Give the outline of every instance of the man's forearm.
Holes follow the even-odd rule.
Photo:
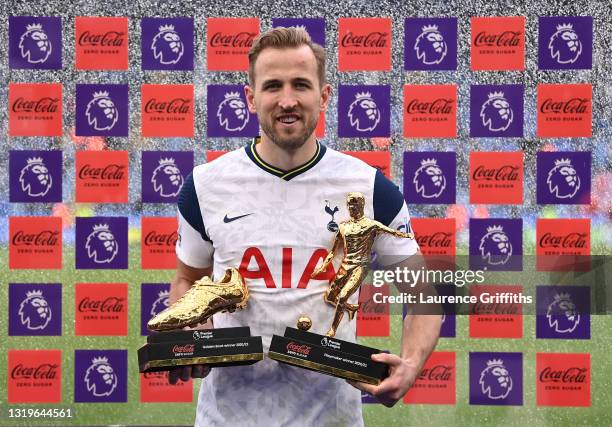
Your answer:
[[[401,358],[412,362],[411,364],[420,370],[433,350],[437,342],[439,335],[441,323],[441,316],[436,314],[408,314],[404,319],[400,354]]]

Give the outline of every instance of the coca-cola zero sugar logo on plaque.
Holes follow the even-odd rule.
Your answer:
[[[392,40],[391,36],[392,24],[391,18],[338,18],[338,71],[389,71],[391,67],[391,46]]]
[[[591,406],[591,355],[587,353],[578,354],[566,353],[536,353],[536,400],[538,406],[552,406],[585,407]]]
[[[194,165],[194,155],[193,151],[142,151],[142,176],[141,181],[142,201],[146,203],[176,203],[179,194],[185,181],[192,170]]]
[[[537,179],[537,204],[591,204],[591,152],[585,151],[583,152],[537,152]]]
[[[338,136],[351,138],[356,137],[390,137],[390,108],[391,96],[390,86],[386,85],[339,85],[338,90]]]
[[[76,16],[75,21],[75,66],[77,70],[128,70],[128,17],[92,17]]]
[[[453,138],[457,136],[456,118],[457,112],[457,87],[453,85],[404,85],[404,136],[411,138]]]
[[[189,71],[194,69],[194,18],[179,17],[163,18],[141,18],[141,38],[142,70],[166,70]]]
[[[281,18],[272,18],[272,27],[299,27],[305,29],[314,43],[316,43],[325,48],[326,44],[325,26],[326,26],[325,18],[317,17],[310,17],[288,18],[283,17]]]
[[[408,71],[457,70],[457,18],[451,17],[411,18],[405,18],[404,29],[404,69]]]
[[[452,152],[404,152],[404,196],[408,203],[427,204],[450,204],[455,203],[456,189],[456,153]]]
[[[20,350],[8,349],[7,376],[7,400],[9,404],[22,403],[58,403],[62,401],[61,391],[62,387],[62,373],[61,350]]]
[[[260,23],[259,18],[226,18],[210,17],[206,19],[207,25],[207,68],[211,71],[247,71],[248,67],[248,53],[254,40],[259,34]]]
[[[523,102],[524,85],[472,85],[470,89],[470,137],[523,137],[523,130],[524,100]]]
[[[470,285],[469,294],[477,298],[477,302],[469,305],[469,334],[470,338],[522,338],[523,334],[523,312],[521,303],[517,302],[523,291],[523,287],[518,285]],[[498,296],[499,301],[486,302],[484,298],[489,298],[489,296]]]
[[[61,284],[55,283],[44,284],[24,283],[9,283],[8,325],[9,336],[61,336],[62,314],[62,299]]]
[[[128,217],[76,217],[76,235],[75,250],[76,254],[75,259],[77,269],[128,269]]]
[[[62,220],[58,217],[40,217],[9,217],[9,269],[62,269]]]
[[[494,218],[483,219],[475,218],[469,218],[469,242],[470,268],[474,270],[488,269],[494,271],[520,271],[522,267],[523,240],[522,231],[522,219]]]
[[[62,202],[62,151],[56,150],[9,150],[9,199],[11,203],[21,202],[26,203],[47,202]]]
[[[110,402],[127,402],[127,350],[103,350],[75,350],[74,358],[75,362],[74,375],[74,396],[75,402],[99,403]]]
[[[480,71],[517,70],[524,70],[525,66],[525,16],[506,16],[502,17],[471,17],[471,69]]]
[[[592,137],[592,84],[538,84],[537,91],[537,137]]]
[[[9,136],[62,136],[62,85],[58,83],[9,83]]]
[[[60,17],[9,16],[9,65],[11,69],[62,69],[62,25]]]
[[[407,404],[448,404],[452,405],[456,403],[456,356],[455,352],[432,352],[409,391],[404,397],[403,401]]]
[[[109,203],[128,203],[128,187],[129,157],[127,151],[77,151],[75,164],[76,168],[76,202]]]
[[[469,405],[523,405],[523,353],[481,352],[469,352]]]
[[[256,115],[249,112],[244,92],[244,87],[241,85],[207,85],[207,135],[210,137],[256,137],[259,133],[259,125]]]
[[[148,321],[165,309],[169,307],[169,289],[170,285],[167,283],[141,283],[141,298],[140,309],[141,313],[140,318],[141,329],[140,331],[141,335],[148,335],[150,332],[147,327]]]
[[[126,336],[128,331],[128,288],[126,283],[77,283],[75,289],[75,336]]]
[[[593,17],[589,16],[540,16],[539,20],[538,37],[538,59],[539,69],[550,70],[585,69],[592,69],[593,29]]]
[[[590,315],[591,303],[590,288],[586,286],[536,286],[536,337],[551,339],[590,339]]]
[[[76,84],[75,132],[76,136],[108,136],[127,137],[129,124],[128,103],[128,84]]]
[[[470,203],[475,204],[523,204],[523,183],[524,179],[523,152],[517,152],[470,152],[469,159],[469,167],[470,171],[469,180]]]
[[[165,85],[143,84],[141,88],[141,132],[144,137],[186,137],[190,138],[194,136],[194,85]]]
[[[141,264],[143,269],[176,269],[176,254],[175,249],[178,238],[177,230],[178,226],[177,217],[141,217]]]

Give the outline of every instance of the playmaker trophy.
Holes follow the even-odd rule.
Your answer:
[[[204,364],[214,367],[252,364],[264,358],[261,336],[251,337],[249,327],[225,328],[201,330],[180,330],[185,327],[194,326],[205,321],[214,314],[220,312],[233,312],[237,309],[244,309],[249,296],[248,289],[238,270],[232,268],[227,270],[223,279],[216,283],[206,276],[199,280],[177,301],[148,322],[148,328],[155,332],[147,337],[147,343],[138,350],[139,372],[148,372],[169,370],[177,366]]]
[[[287,327],[284,336],[273,335],[269,351],[269,357],[278,361],[343,378],[355,380],[371,384],[379,384],[388,374],[387,364],[371,361],[371,354],[380,353],[380,350],[333,338],[346,310],[351,321],[359,308],[359,304],[351,304],[347,301],[359,288],[368,273],[371,260],[371,252],[375,237],[383,232],[401,238],[414,238],[412,234],[395,230],[364,216],[365,196],[361,193],[352,192],[347,194],[347,203],[350,219],[341,223],[330,251],[320,267],[312,273],[312,278],[324,271],[332,261],[338,249],[343,248],[344,256],[340,267],[324,296],[324,301],[336,308],[330,329],[325,336],[307,332],[312,323],[308,316],[299,317],[297,324],[298,329]]]

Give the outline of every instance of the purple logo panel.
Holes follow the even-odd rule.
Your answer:
[[[406,71],[417,70],[457,70],[457,18],[452,17],[446,18],[435,18],[406,18],[404,26],[404,67]]]
[[[244,92],[244,85],[208,85],[207,108],[208,113],[207,124],[207,135],[210,137],[255,137],[259,135],[259,125],[256,115],[249,112]]]
[[[127,350],[75,350],[74,391],[75,402],[94,403],[119,402],[127,402]]]
[[[581,286],[536,286],[536,337],[554,339],[590,339],[590,288]]]
[[[25,150],[21,151],[15,150],[9,150],[9,198],[11,203],[20,202],[62,202],[62,152],[58,150],[44,151]]]
[[[373,137],[390,137],[390,86],[386,85],[377,86],[373,85],[339,85],[338,92],[338,137],[362,137],[366,138]]]
[[[469,218],[469,240],[470,268],[474,270],[507,271],[520,271],[522,267],[522,219],[507,219],[497,218],[481,219]]]
[[[77,136],[108,136],[127,137],[129,124],[128,103],[128,84],[76,84],[76,93],[75,132]]]
[[[172,18],[141,18],[141,38],[142,70],[173,70],[188,71],[194,69],[194,18],[174,17]]]
[[[169,294],[170,284],[166,283],[161,284],[145,283],[141,283],[141,336],[149,335],[150,333],[147,327],[148,321],[153,317],[158,314],[169,306]]]
[[[76,217],[76,240],[75,244],[76,256],[76,269],[128,269],[128,217]]]
[[[11,284],[9,286],[9,302],[8,306],[9,316],[9,336],[57,336],[61,335],[62,315],[62,291],[61,284]]]
[[[469,352],[469,383],[470,391],[469,404],[474,405],[523,405],[523,360],[522,353],[488,352]]]
[[[9,16],[9,64],[11,69],[62,69],[62,26],[60,17]]]
[[[326,23],[324,18],[272,18],[272,27],[303,27],[309,34],[313,42],[325,47],[326,36],[325,35],[325,27]]]
[[[537,152],[537,204],[590,204],[591,200],[591,152]]]
[[[404,197],[408,203],[425,204],[451,204],[455,203],[456,197],[456,153],[452,152],[404,152]]]
[[[523,137],[524,100],[524,85],[472,85],[470,91],[470,137]]]
[[[589,16],[561,16],[559,17],[539,17],[538,46],[538,52],[539,68],[547,70],[584,69],[592,69],[593,29],[593,18]]]
[[[141,180],[142,190],[142,201],[146,203],[176,203],[180,192],[186,179],[193,169],[194,165],[194,153],[191,151],[142,151],[142,176]]]

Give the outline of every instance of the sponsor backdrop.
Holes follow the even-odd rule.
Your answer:
[[[113,2],[73,5],[51,0],[19,3],[0,8],[0,78],[0,145],[0,309],[0,425],[145,424],[192,424],[199,381],[169,385],[164,374],[138,375],[135,350],[145,341],[147,319],[167,307],[177,238],[175,211],[177,196],[192,167],[244,146],[259,133],[258,119],[247,110],[244,97],[248,49],[259,32],[274,26],[302,25],[328,52],[327,78],[333,87],[332,101],[316,131],[321,141],[378,167],[399,186],[408,202],[417,239],[425,253],[450,257],[470,255],[469,267],[508,272],[555,270],[555,265],[540,260],[534,268],[524,255],[610,255],[611,170],[610,165],[612,82],[610,9],[606,1],[542,2],[516,6],[479,1],[430,4],[412,1],[343,2],[339,5],[320,2],[252,1],[249,6],[213,1],[177,1],[162,7],[155,1],[141,0],[117,7]],[[437,289],[440,294],[533,291],[535,307],[471,305],[467,315],[445,314],[439,346],[423,369],[414,387],[397,406],[389,410],[363,395],[365,423],[373,425],[409,425],[426,419],[437,424],[611,424],[609,316],[591,316],[593,291],[577,277],[564,285],[544,280]],[[387,307],[372,304],[369,291],[362,293],[363,309],[357,320],[361,342],[398,353],[402,318]]]

